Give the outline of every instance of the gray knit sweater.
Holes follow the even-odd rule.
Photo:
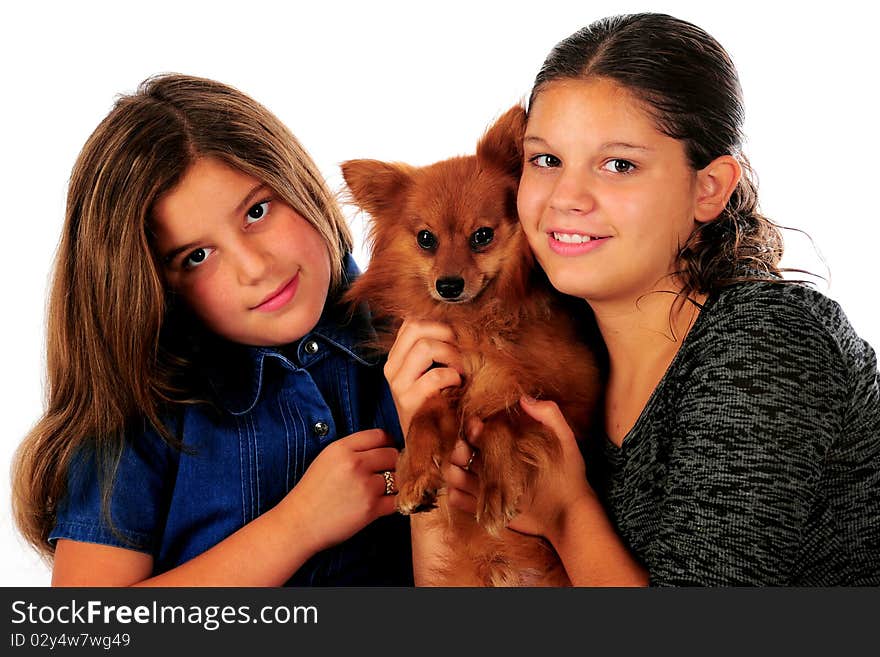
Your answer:
[[[810,288],[794,284],[742,283],[711,297],[621,448],[606,442],[600,449],[595,480],[623,539],[648,568],[653,585],[776,585],[799,586],[880,585],[880,390],[874,350],[855,334],[838,304]]]

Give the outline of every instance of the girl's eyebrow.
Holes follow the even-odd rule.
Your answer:
[[[652,151],[653,149],[646,146],[633,144],[625,142],[621,142],[605,142],[600,148],[600,150],[605,150],[621,148],[632,150],[648,151]]]
[[[262,190],[268,186],[263,183],[259,183],[254,187],[253,187],[236,208],[234,214],[237,216],[242,213],[257,194]]]
[[[192,242],[175,248],[165,254],[162,258],[164,264],[169,264],[181,253],[197,246],[198,242]]]
[[[650,151],[655,150],[649,147],[620,141],[615,141],[613,142],[607,142],[601,145],[599,149],[601,151],[620,148],[632,150]],[[533,143],[548,146],[548,142],[542,138],[537,136],[532,135],[524,137],[524,143]]]
[[[259,183],[252,188],[234,210],[233,215],[237,216],[241,214],[249,204],[267,185],[263,183]],[[171,262],[181,253],[197,246],[199,242],[192,242],[176,247],[165,254],[162,258],[163,263],[168,264]]]

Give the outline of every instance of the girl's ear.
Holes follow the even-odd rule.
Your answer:
[[[411,175],[412,167],[404,164],[382,162],[377,160],[348,160],[341,164],[342,173],[353,201],[362,209],[369,213],[374,221],[378,220],[391,209],[399,206],[412,180]]]
[[[486,132],[478,144],[476,154],[479,161],[496,167],[518,179],[522,170],[523,149],[522,145],[526,123],[525,108],[521,105],[515,105],[502,115]]]
[[[738,183],[742,174],[742,169],[740,164],[733,156],[725,155],[717,158],[704,168],[697,172],[697,183],[695,201],[695,219],[699,222],[704,223],[714,220],[722,213]]]

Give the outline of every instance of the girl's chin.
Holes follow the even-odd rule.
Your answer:
[[[555,289],[560,292],[567,295],[588,299],[592,290],[592,286],[586,284],[583,276],[579,276],[575,273],[567,272],[563,273],[559,272],[552,273],[548,272],[548,278]]]
[[[537,259],[545,272],[554,288],[561,293],[588,300],[596,294],[602,295],[603,281],[596,279],[596,267],[582,259],[568,258],[562,258],[553,253],[545,252],[536,252]]]

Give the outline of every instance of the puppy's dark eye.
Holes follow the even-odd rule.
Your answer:
[[[431,250],[435,248],[437,244],[437,240],[433,233],[426,230],[422,230],[417,235],[417,240],[418,244],[422,249]]]
[[[479,249],[484,247],[491,243],[494,237],[494,232],[492,228],[486,227],[481,227],[472,234],[470,238],[470,245],[472,249]]]

